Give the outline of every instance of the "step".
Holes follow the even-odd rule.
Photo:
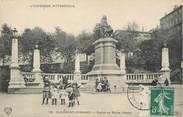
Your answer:
[[[18,88],[8,89],[8,93],[15,94],[37,94],[42,93],[43,89],[44,88],[35,88],[31,87],[27,87],[25,88]]]

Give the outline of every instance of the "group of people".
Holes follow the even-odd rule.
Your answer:
[[[110,87],[109,81],[108,81],[107,77],[103,77],[105,78],[100,78],[100,80],[98,79],[96,79],[95,84],[95,88],[97,92],[109,92],[107,91],[111,92]]]
[[[159,79],[154,79],[151,84],[153,86],[157,86],[159,83],[161,85],[158,80]],[[169,86],[169,82],[167,78],[166,78],[164,82],[164,86]]]
[[[60,104],[63,105],[67,104],[66,103],[67,98],[68,99],[69,107],[73,107],[76,101],[79,106],[79,102],[78,98],[80,95],[79,87],[80,87],[76,82],[74,83],[68,83],[68,79],[67,78],[63,78],[59,83],[59,84],[52,83],[47,79],[49,78],[45,77],[44,80],[43,97],[42,104],[48,104],[50,98],[52,101],[52,105],[57,105],[57,101],[60,100]]]

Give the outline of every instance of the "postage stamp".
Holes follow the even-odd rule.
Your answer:
[[[174,88],[168,87],[152,87],[151,89],[150,104],[151,108],[150,109],[150,115],[163,115],[170,116],[174,114]]]

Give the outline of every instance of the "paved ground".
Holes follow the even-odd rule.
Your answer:
[[[10,94],[0,93],[0,116],[4,117],[8,116],[13,117],[15,116],[20,117],[24,117],[28,115],[34,117],[38,117],[43,116],[45,117],[50,116],[54,116],[73,117],[73,113],[74,113],[74,117],[78,116],[81,117],[92,117],[96,116],[103,117],[117,117],[115,116],[124,117],[140,117],[144,116],[147,117],[148,112],[141,111],[137,110],[129,103],[127,98],[126,93],[120,94],[99,94],[81,93],[80,102],[82,104],[76,106],[72,108],[69,108],[68,105],[62,106],[64,105],[51,105],[51,100],[49,105],[41,105],[42,98],[42,94]],[[183,116],[183,110],[182,89],[178,88],[177,90],[176,88],[175,99],[175,116],[177,117],[181,117],[182,114]],[[10,107],[12,108],[12,112],[8,115],[4,112],[4,108],[7,108],[5,107]]]

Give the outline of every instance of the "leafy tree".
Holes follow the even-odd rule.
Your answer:
[[[117,30],[115,33],[114,38],[118,40],[117,49],[120,49],[118,50],[123,49],[124,49],[128,52],[131,52],[135,50],[135,39],[131,38],[131,36],[130,32],[121,30]]]
[[[72,72],[74,68],[73,66],[73,62],[76,50],[76,41],[74,36],[70,34],[68,34],[63,31],[58,27],[56,27],[55,30],[56,30],[54,35],[53,33],[53,37],[56,43],[56,51],[59,52],[60,52],[60,54],[64,59],[65,63],[64,64],[64,72],[66,73],[70,73]]]
[[[6,61],[6,57],[11,55],[11,42],[13,35],[13,30],[10,28],[12,27],[10,27],[6,24],[5,23],[2,27],[1,35],[0,40],[0,59],[1,57],[3,61],[3,65],[4,65]]]
[[[163,43],[167,43],[167,45],[169,49],[170,64],[170,68],[171,70],[175,70],[178,67],[180,67],[181,53],[181,40],[178,38],[169,38],[168,34],[160,29],[156,30],[155,29],[152,33],[152,39],[150,40],[143,41],[143,42],[137,45],[137,47],[139,51],[135,51],[134,54],[136,56],[132,57],[134,58],[134,62],[144,67],[142,68],[145,69],[152,71],[159,71],[161,67],[161,57],[162,47]]]
[[[32,29],[25,29],[22,35],[22,38],[20,39],[21,47],[21,51],[23,54],[24,61],[27,61],[31,63],[32,61],[33,50],[34,50],[36,44],[40,46],[39,47],[41,54],[41,61],[43,62],[47,62],[47,63],[52,61],[51,54],[51,53],[55,47],[55,43],[54,40],[53,40],[51,35],[45,32],[45,31],[38,27],[36,27]]]
[[[128,22],[127,29],[127,30],[131,32],[135,32],[139,29],[139,25],[135,22],[130,22],[129,24]]]
[[[120,49],[124,49],[128,52],[132,52],[135,51],[137,43],[136,37],[138,36],[138,30],[137,32],[139,25],[137,23],[133,22],[132,23],[128,23],[127,28],[124,30],[116,30],[114,33],[113,37],[119,41],[118,45],[117,43],[117,47],[120,51]]]
[[[137,61],[136,62],[144,67],[145,70],[152,71],[159,71],[161,67],[161,51],[162,45],[160,41],[159,43],[159,41],[155,39],[150,39],[152,40],[146,40],[142,42],[139,46],[140,51],[139,54],[134,54],[137,56],[135,56]]]
[[[83,32],[76,37],[77,41],[77,48],[82,52],[86,53],[88,55],[94,52],[94,48],[93,43],[96,39],[94,38],[93,33],[87,33],[83,31]]]
[[[8,66],[1,66],[0,69],[0,91],[7,92],[8,87],[8,83],[10,79],[10,70]]]
[[[171,69],[174,70],[178,68],[180,68],[181,54],[181,35],[177,34],[175,35],[177,36],[170,36],[170,34],[166,31],[168,30],[156,29],[158,30],[154,30],[152,33],[152,39],[154,39],[158,41],[156,42],[163,44],[163,43],[167,43],[169,50],[170,66]]]

